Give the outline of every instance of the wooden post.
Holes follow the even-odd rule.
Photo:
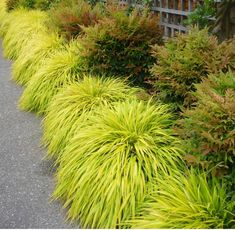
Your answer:
[[[215,26],[213,33],[217,34],[220,40],[223,40],[231,38],[235,35],[235,0],[224,0],[218,5],[218,9]]]
[[[184,0],[180,0],[181,2],[181,10],[184,11],[185,9],[184,4]]]
[[[188,0],[188,11],[191,12],[192,10],[192,1],[190,0]]]

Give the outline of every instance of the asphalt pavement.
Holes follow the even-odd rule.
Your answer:
[[[50,201],[54,186],[53,170],[50,162],[43,160],[46,150],[41,147],[40,143],[42,132],[40,125],[42,120],[33,114],[20,111],[17,105],[19,97],[22,93],[23,89],[15,84],[11,79],[11,62],[3,58],[2,53],[2,44],[0,41],[0,228],[72,228],[72,226],[65,222],[66,216],[65,212],[59,202],[52,202]]]

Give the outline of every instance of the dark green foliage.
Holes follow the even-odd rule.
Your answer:
[[[15,9],[19,7],[22,7],[28,9],[34,9],[47,10],[54,5],[59,2],[61,1],[59,0],[7,0],[7,10],[9,11]]]
[[[235,171],[234,169],[235,157],[235,75],[231,72],[225,73],[227,74],[221,73],[218,75],[210,75],[208,79],[204,80],[201,84],[196,85],[197,90],[194,94],[197,100],[194,108],[187,110],[183,113],[184,119],[180,120],[181,130],[178,132],[185,141],[185,147],[188,154],[185,159],[190,163],[196,164],[198,163],[205,167],[214,167],[213,172],[216,176],[233,175],[233,183]]]
[[[206,0],[202,2],[204,3],[198,3],[198,4],[195,10],[191,13],[190,13],[186,22],[186,24],[191,25],[196,25],[201,29],[212,25],[213,24],[213,20],[212,19],[215,15],[216,14],[216,10],[215,1],[213,0]]]
[[[48,10],[53,6],[57,5],[61,0],[36,0],[34,7],[37,9],[46,10]]]
[[[210,73],[216,73],[221,70],[226,71],[229,66],[234,67],[235,62],[234,61],[235,53],[234,44],[234,40],[226,43],[219,44],[216,37],[208,35],[207,29],[201,30],[194,28],[186,35],[179,35],[175,38],[169,40],[165,46],[155,46],[152,54],[156,57],[158,61],[151,70],[153,77],[153,81],[159,98],[168,103],[173,103],[176,108],[183,106],[188,107],[193,103],[195,99],[191,92],[196,90],[194,84],[199,83]]]
[[[19,0],[19,6],[21,6],[28,9],[33,9],[36,2],[36,0]]]
[[[87,0],[87,1],[90,5],[94,6],[99,3],[103,3],[102,4],[106,3],[106,0]]]
[[[144,82],[145,77],[149,76],[149,67],[153,64],[155,59],[151,55],[150,45],[162,43],[160,28],[158,26],[158,19],[152,15],[148,14],[147,11],[141,14],[134,10],[129,16],[125,10],[118,10],[120,11],[110,12],[110,17],[102,19],[99,23],[92,27],[84,28],[85,36],[80,40],[83,47],[82,55],[89,69],[92,68],[97,75],[104,72],[116,76],[120,76],[130,78],[132,82],[140,84]]]

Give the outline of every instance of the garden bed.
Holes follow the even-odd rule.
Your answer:
[[[235,39],[221,43],[205,29],[192,28],[188,34],[180,35],[164,43],[157,17],[147,10],[132,10],[113,3],[91,3],[80,0],[68,0],[54,1],[47,5],[42,1],[8,1],[0,0],[0,33],[3,39],[4,53],[5,57],[13,60],[13,79],[19,84],[25,87],[19,102],[20,108],[44,117],[43,122],[44,132],[42,142],[48,149],[48,158],[53,159],[58,166],[55,176],[57,185],[53,194],[54,199],[60,199],[68,211],[68,217],[86,228],[234,228],[235,206],[234,194],[235,178],[234,162],[235,158]]]

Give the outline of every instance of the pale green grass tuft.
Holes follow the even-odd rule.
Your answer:
[[[132,221],[132,227],[135,229],[152,229],[162,229],[160,228],[169,229],[175,228],[178,229],[212,229],[231,228],[235,227],[235,220],[234,222],[235,214],[235,202],[228,199],[226,192],[226,188],[218,181],[215,179],[208,183],[207,177],[205,173],[199,173],[195,170],[191,170],[185,175],[165,176],[156,180],[155,188],[155,192],[146,198],[142,208],[137,213],[141,216]]]
[[[182,152],[178,149],[179,141],[173,136],[169,127],[171,124],[171,116],[168,112],[167,106],[163,105],[154,106],[149,103],[137,101],[132,99],[131,101],[119,102],[112,108],[102,108],[98,114],[90,117],[86,125],[84,124],[65,149],[64,153],[60,155],[58,162],[60,162],[57,175],[57,186],[53,196],[56,198],[61,198],[65,200],[64,206],[70,211],[68,217],[74,220],[78,220],[83,228],[107,228],[126,227],[119,224],[135,216],[136,209],[143,200],[148,189],[148,184],[157,175],[164,171],[176,169]]]
[[[22,51],[19,56],[13,64],[13,78],[18,84],[23,85],[27,84],[31,78],[37,71],[43,64],[44,66],[45,59],[53,55],[57,50],[62,49],[63,45],[63,39],[58,36],[58,35],[53,33],[49,34],[46,32],[41,32],[43,33],[39,33],[32,37],[32,38],[26,45],[22,50]]]
[[[23,9],[19,9],[14,12],[11,13],[14,14],[14,17],[10,17],[11,19],[9,24],[3,41],[4,55],[7,58],[14,60],[19,57],[20,54],[23,49],[32,38],[36,34],[38,33],[47,31],[46,24],[46,23],[49,19],[49,16],[44,12],[37,10],[28,11]]]
[[[100,106],[111,106],[114,102],[126,100],[128,98],[135,98],[137,92],[141,89],[132,88],[128,87],[125,82],[115,79],[91,77],[84,77],[84,80],[80,82],[74,83],[67,87],[61,92],[54,97],[49,105],[44,122],[44,135],[43,140],[44,144],[48,146],[48,158],[56,157],[63,152],[65,147],[76,132],[77,127],[83,124],[90,115],[95,113]]]
[[[0,37],[2,34],[1,29],[2,31],[2,25],[4,21],[4,17],[5,18],[7,14],[6,9],[6,0],[0,0]]]
[[[12,12],[8,13],[4,10],[6,10],[4,3],[4,1],[2,0],[2,5],[0,5],[4,8],[1,8],[2,14],[0,24],[0,36],[3,37],[5,36],[12,21],[16,19],[14,18],[19,18],[19,16],[23,14],[26,11],[22,9],[20,10],[10,11]]]
[[[82,65],[79,53],[77,53],[78,45],[77,41],[74,41],[69,44],[63,50],[59,50],[55,53],[49,58],[45,60],[44,65],[42,65],[32,77],[28,83],[27,86],[20,99],[20,108],[29,111],[33,111],[40,115],[45,113],[49,103],[53,97],[55,95],[64,87],[74,81],[78,81],[80,78],[82,69]]]

